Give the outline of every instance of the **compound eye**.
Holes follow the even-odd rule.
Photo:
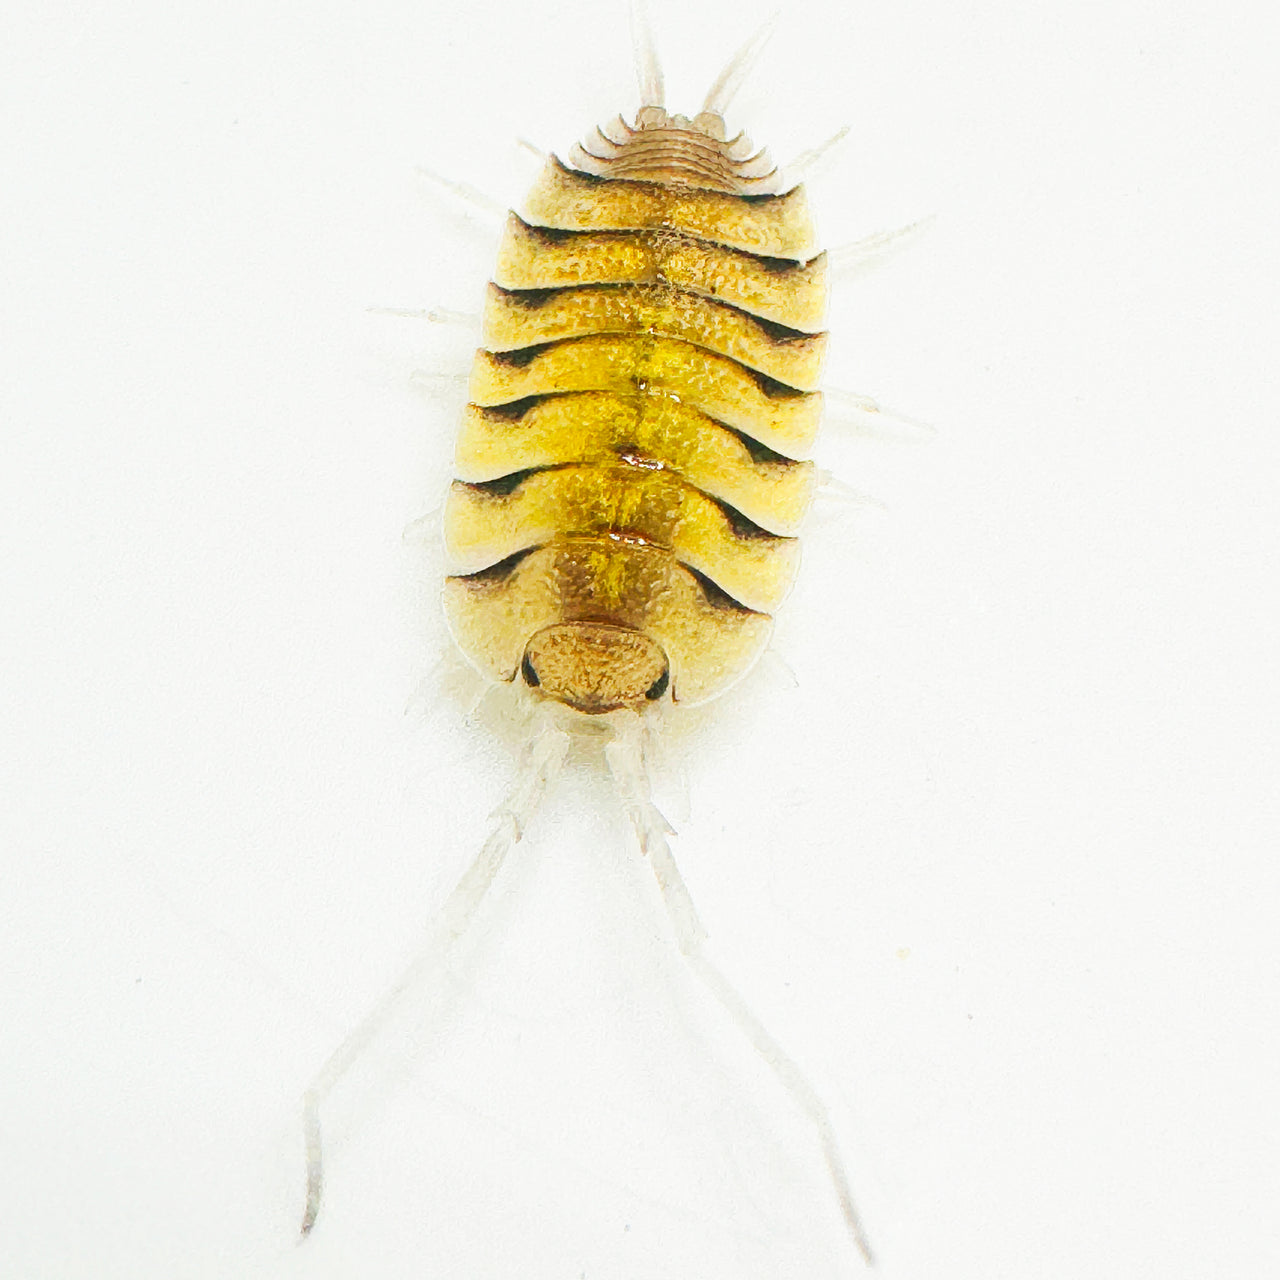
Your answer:
[[[669,686],[670,680],[669,668],[663,670],[663,672],[646,691],[644,697],[650,701],[656,701],[662,698]]]
[[[531,661],[528,653],[526,652],[522,660],[521,667],[521,674],[527,685],[532,688],[538,687],[541,683],[540,679]]]

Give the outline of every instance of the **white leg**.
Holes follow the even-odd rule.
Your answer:
[[[783,168],[785,179],[784,187],[788,188],[796,186],[815,171],[815,166],[843,142],[850,132],[850,126],[844,126],[833,135],[815,148],[808,149],[797,156]]]
[[[466,312],[445,308],[408,308],[372,306],[366,308],[366,313],[410,319],[426,320],[436,324],[447,325],[476,330],[481,329],[482,319],[478,312]]]
[[[443,503],[439,505],[408,523],[401,532],[402,541],[407,545],[428,549],[434,552],[443,550]]]
[[[726,977],[705,954],[703,947],[706,936],[666,839],[672,830],[650,799],[639,725],[622,723],[605,752],[643,854],[649,858],[674,927],[678,945],[692,971],[706,985],[816,1129],[829,1174],[850,1236],[868,1266],[875,1265],[871,1247],[857,1210],[827,1108],[799,1067],[773,1038]]]
[[[826,387],[823,392],[825,410],[824,423],[853,429],[861,434],[876,435],[889,439],[914,440],[935,436],[938,430],[930,424],[898,412],[883,405],[872,397],[838,388]]]
[[[516,145],[537,159],[544,164],[547,162],[550,157],[549,153],[544,149],[538,146],[529,139],[519,136],[516,140]]]
[[[409,377],[410,384],[433,393],[440,391],[447,392],[465,392],[469,381],[470,373],[438,373],[425,370],[414,370]]]
[[[323,1166],[320,1112],[329,1094],[356,1061],[367,1050],[401,1010],[407,995],[420,989],[445,958],[453,944],[467,931],[512,846],[520,840],[523,830],[564,761],[569,743],[568,735],[546,716],[540,716],[541,722],[526,749],[509,798],[492,814],[495,828],[430,925],[420,953],[372,1011],[336,1049],[304,1095],[303,1102],[307,1173],[306,1199],[301,1231],[303,1238],[313,1229],[319,1212],[323,1185]]]
[[[418,166],[416,172],[422,177],[451,194],[494,223],[504,223],[509,211],[501,204],[485,193],[468,184],[452,180],[424,166]]]
[[[871,506],[887,513],[888,509],[884,502],[862,491],[856,489],[830,471],[820,468],[816,473],[816,482],[814,488],[815,501],[845,506]],[[434,514],[439,519],[438,509]],[[414,528],[418,522],[408,528]]]
[[[934,225],[937,215],[932,215],[902,227],[874,233],[854,242],[848,243],[828,250],[828,266],[833,274],[852,276],[877,265],[918,235]]]

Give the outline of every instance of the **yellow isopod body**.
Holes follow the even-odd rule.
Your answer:
[[[457,449],[457,476],[445,510],[445,538],[455,572],[446,581],[445,608],[454,635],[467,658],[496,681],[522,680],[543,696],[590,714],[643,706],[666,697],[685,705],[716,697],[747,671],[769,640],[772,617],[798,569],[797,531],[813,490],[812,447],[820,418],[826,276],[801,186],[775,191],[776,174],[742,136],[727,141],[722,117],[707,110],[692,120],[646,105],[631,126],[622,121],[571,154],[571,166],[552,156],[527,198],[523,215],[508,218]]]
[[[483,346],[475,356],[444,516],[445,543],[452,565],[443,590],[446,616],[462,653],[492,681],[516,684],[532,703],[531,730],[509,797],[493,813],[493,831],[445,902],[423,952],[382,1001],[334,1052],[303,1098],[308,1175],[302,1234],[317,1223],[324,1180],[321,1112],[353,1063],[395,1020],[421,980],[467,930],[507,856],[567,757],[570,734],[605,738],[604,755],[640,847],[655,873],[680,952],[813,1124],[850,1237],[864,1258],[872,1261],[830,1119],[817,1093],[702,949],[705,934],[666,839],[672,829],[651,799],[649,746],[659,704],[707,702],[739,680],[759,657],[799,566],[797,533],[812,498],[815,469],[808,457],[821,421],[827,260],[817,249],[803,189],[788,185],[742,135],[728,140],[721,113],[760,36],[730,63],[694,119],[667,113],[653,49],[637,45],[643,102],[633,125],[620,119],[562,160],[550,157],[519,214],[509,214],[483,316]]]

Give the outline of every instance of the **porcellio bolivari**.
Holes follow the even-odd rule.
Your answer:
[[[872,1259],[826,1109],[809,1082],[704,952],[704,933],[666,841],[671,829],[651,799],[648,744],[667,709],[711,700],[739,680],[761,655],[799,565],[798,531],[811,501],[816,476],[809,456],[821,418],[828,259],[817,249],[804,191],[741,135],[729,136],[723,112],[759,41],[751,42],[730,64],[692,118],[667,112],[653,48],[643,32],[637,48],[643,104],[631,122],[620,117],[560,159],[550,155],[519,213],[508,214],[483,314],[482,346],[475,357],[443,522],[449,565],[443,604],[452,634],[471,664],[530,703],[532,727],[510,796],[496,812],[493,832],[444,905],[428,945],[390,994],[335,1052],[306,1094],[307,1194],[303,1233],[315,1225],[322,1193],[321,1111],[333,1088],[393,1015],[397,1004],[464,933],[580,730],[605,736],[604,754],[642,851],[653,867],[683,956],[813,1123],[849,1234],[866,1260]]]

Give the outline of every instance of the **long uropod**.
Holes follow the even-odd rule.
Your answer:
[[[815,471],[808,457],[821,420],[827,261],[816,247],[805,195],[741,134],[729,136],[722,113],[761,40],[747,45],[725,70],[693,118],[667,113],[653,45],[643,31],[636,45],[643,104],[632,122],[619,118],[559,159],[549,156],[520,213],[508,216],[483,314],[483,346],[476,354],[443,524],[451,569],[443,603],[451,631],[469,661],[494,681],[515,686],[533,705],[533,729],[508,800],[496,811],[493,833],[446,901],[418,958],[383,1001],[335,1052],[304,1097],[308,1181],[303,1235],[317,1222],[323,1184],[321,1113],[330,1092],[467,926],[563,761],[575,729],[604,729],[606,758],[638,841],[654,870],[682,953],[813,1124],[850,1237],[868,1263],[872,1260],[827,1111],[813,1087],[704,952],[704,933],[666,841],[671,830],[650,797],[647,743],[665,709],[708,701],[737,682],[760,656],[798,567],[797,533],[811,501]]]

